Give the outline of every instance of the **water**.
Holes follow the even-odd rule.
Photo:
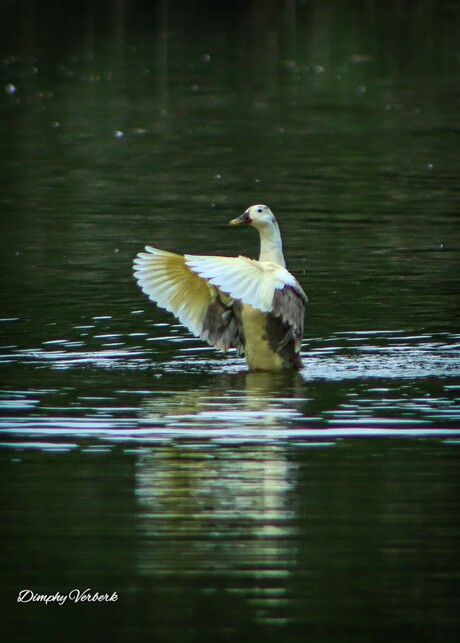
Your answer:
[[[458,6],[425,1],[414,6],[341,3],[242,3],[236,8],[220,3],[94,3],[84,11],[70,2],[65,12],[49,4],[36,13],[30,3],[8,3],[1,32],[0,156],[1,160],[0,404],[3,554],[1,589],[4,627],[9,641],[51,640],[194,641],[304,641],[457,640],[459,631],[459,499],[460,391],[458,133]],[[309,296],[300,374],[250,373],[235,352],[224,356],[189,335],[174,319],[145,300],[131,276],[132,257],[147,243],[178,252],[257,255],[255,231],[228,228],[227,222],[255,202],[269,203],[280,221],[288,265]],[[49,605],[16,603],[19,590],[48,594],[86,588],[119,596],[115,603]]]

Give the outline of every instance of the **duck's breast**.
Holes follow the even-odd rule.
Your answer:
[[[250,369],[255,370],[280,370],[284,368],[282,358],[272,347],[269,338],[268,332],[270,315],[254,308],[250,305],[243,305],[241,315],[244,332],[245,344],[244,348],[247,362]]]

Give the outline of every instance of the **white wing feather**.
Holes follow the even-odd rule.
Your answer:
[[[199,256],[186,254],[185,262],[189,269],[233,298],[241,300],[244,304],[248,304],[263,312],[269,312],[273,310],[273,298],[276,289],[281,289],[286,286],[297,286],[297,281],[285,268],[273,262],[253,260],[242,256],[237,257]]]
[[[138,254],[134,261],[134,274],[143,292],[160,306],[171,312],[196,336],[202,336],[204,328],[204,322],[209,306],[215,298],[215,290],[196,274],[188,269],[183,256],[146,246],[145,251]]]

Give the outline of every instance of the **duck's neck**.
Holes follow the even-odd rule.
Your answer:
[[[284,267],[286,266],[283,254],[281,235],[277,224],[262,226],[259,230],[261,240],[260,249],[260,254],[259,261],[272,261]]]

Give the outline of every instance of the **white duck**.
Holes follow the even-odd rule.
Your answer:
[[[232,225],[250,224],[260,232],[261,245],[259,261],[240,256],[236,257],[180,255],[147,246],[134,260],[134,274],[142,291],[161,307],[171,312],[196,336],[224,351],[235,346],[239,353],[245,355],[250,370],[270,370],[297,369],[301,367],[300,353],[303,330],[305,304],[307,297],[295,277],[286,270],[279,227],[271,210],[265,205],[253,205],[243,215],[231,221]]]

